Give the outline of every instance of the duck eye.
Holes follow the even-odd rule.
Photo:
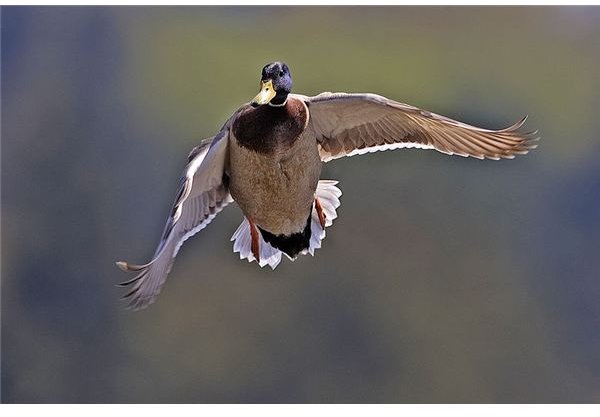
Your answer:
[[[279,72],[279,77],[283,77],[284,76],[284,72],[282,71]]]

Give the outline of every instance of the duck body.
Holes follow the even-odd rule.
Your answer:
[[[308,127],[310,115],[307,106],[302,100],[290,97],[283,105],[277,106],[266,105],[255,107],[249,105],[242,108],[231,128],[228,171],[230,193],[248,219],[254,222],[265,240],[292,258],[309,246],[310,234],[310,219],[322,165],[315,136]]]

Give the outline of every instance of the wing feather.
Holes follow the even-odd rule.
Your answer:
[[[131,264],[123,261],[117,262],[117,266],[128,272],[138,272],[135,277],[120,284],[122,286],[132,286],[130,290],[123,298],[128,300],[129,307],[135,309],[143,308],[152,303],[160,292],[172,267],[175,258],[181,246],[187,239],[206,227],[225,206],[233,201],[229,193],[225,172],[225,166],[228,149],[228,130],[224,129],[216,137],[204,141],[191,152],[178,189],[175,201],[158,246],[151,261],[143,265]]]
[[[309,107],[312,127],[317,137],[321,159],[327,161],[345,156],[349,156],[382,150],[405,148],[435,149],[446,154],[492,159],[511,158],[518,154],[525,154],[536,147],[538,131],[526,132],[520,131],[527,117],[504,129],[494,130],[480,128],[373,94],[323,93],[313,97],[294,95],[306,102]]]

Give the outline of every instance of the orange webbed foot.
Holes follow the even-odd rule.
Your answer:
[[[260,245],[259,232],[254,222],[249,218],[247,218],[250,226],[251,240],[251,250],[257,262],[260,262]]]
[[[315,208],[317,212],[320,224],[323,230],[324,228],[325,230],[326,222],[326,217],[318,197],[316,198],[315,199]]]

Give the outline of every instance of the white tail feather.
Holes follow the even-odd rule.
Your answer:
[[[334,220],[337,216],[336,209],[341,205],[339,198],[342,194],[341,190],[336,187],[337,181],[329,180],[320,180],[317,187],[316,196],[319,200],[325,217],[325,226],[328,227],[332,225]],[[233,251],[240,254],[240,259],[246,259],[251,262],[256,260],[251,249],[251,237],[249,221],[245,218],[232,237],[230,241],[234,241]],[[259,233],[260,260],[259,265],[262,267],[268,265],[274,270],[280,262],[283,254],[289,259],[294,260],[278,249],[273,247],[263,239],[262,235]],[[321,242],[326,236],[325,230],[321,226],[317,212],[313,205],[311,217],[311,238],[309,244],[309,248],[304,250],[300,254],[310,254],[314,256],[314,251],[321,247]]]
[[[242,223],[233,235],[231,239],[234,243],[233,249],[234,253],[240,252],[240,259],[248,259],[248,263],[257,260],[251,250],[251,238],[250,225],[247,219],[245,217]],[[273,270],[280,263],[282,252],[274,248],[264,240],[261,234],[259,233],[260,260],[259,265],[262,267],[269,265]]]

